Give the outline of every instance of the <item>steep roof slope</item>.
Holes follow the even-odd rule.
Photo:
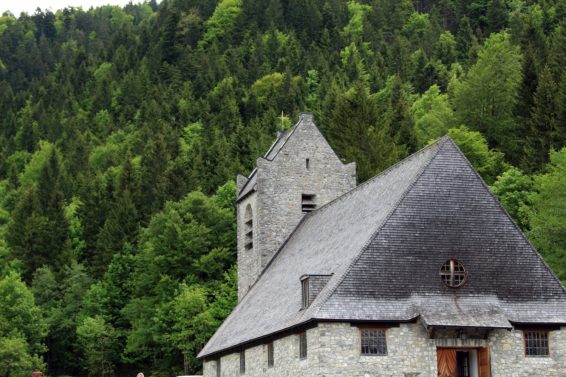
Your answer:
[[[437,152],[440,144],[434,144],[408,158],[369,181],[306,216],[272,260],[258,280],[200,353],[200,357],[291,327],[308,319],[305,312],[301,310],[300,277],[305,274],[334,274],[327,286],[339,278],[379,226],[386,218],[412,183]]]
[[[566,323],[566,292],[539,255],[532,247],[452,141],[448,140],[442,144],[439,152],[400,203],[387,221],[352,265],[339,285],[320,307],[316,315],[319,319],[384,320],[406,320],[420,315],[426,325],[455,326],[508,327],[510,322],[541,323]],[[463,261],[469,275],[466,285],[456,289],[445,286],[439,276],[441,266],[450,258]]]
[[[253,287],[203,349],[198,357],[204,357],[312,320],[338,320],[407,321],[420,317],[426,326],[510,327],[510,322],[539,323],[566,323],[566,292],[541,258],[512,221],[450,138],[444,138],[399,163],[376,177],[307,216],[285,243]],[[306,274],[334,274],[308,309],[301,310],[300,277]],[[444,286],[439,277],[440,267],[451,257],[463,261],[470,277],[465,286],[455,289]]]

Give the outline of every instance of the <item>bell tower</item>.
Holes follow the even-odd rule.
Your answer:
[[[248,177],[238,175],[237,180],[238,276],[238,295],[240,300],[244,297],[279,248],[299,223],[304,216],[354,188],[356,184],[356,173],[355,163],[343,164],[335,153],[314,123],[313,115],[309,113],[301,113],[297,124],[280,135],[265,155],[256,160],[256,167]]]

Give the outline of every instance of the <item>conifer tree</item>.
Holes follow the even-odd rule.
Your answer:
[[[129,186],[119,190],[126,190],[130,192],[133,202],[141,204],[141,210],[144,218],[148,219],[150,215],[161,208],[167,198],[168,190],[167,168],[170,158],[164,138],[162,134],[158,133],[149,139],[144,148],[141,161],[140,192],[140,198],[136,197],[138,190],[135,184],[136,177],[123,177],[120,181]],[[124,167],[129,170],[124,174],[130,174],[131,165]]]
[[[566,262],[564,258],[564,251],[566,247],[566,210],[564,206],[566,199],[566,147],[558,151],[551,151],[549,164],[547,165],[546,174],[535,177],[535,185],[537,193],[532,197],[533,203],[529,215],[531,230],[528,234],[531,240],[547,261],[562,282],[566,282]]]
[[[126,159],[123,164],[115,192],[114,202],[111,207],[97,240],[96,252],[93,256],[93,261],[91,267],[96,276],[101,276],[110,262],[113,255],[121,252],[125,243],[133,243],[138,232],[139,228],[139,212],[136,206],[136,200],[138,193],[138,183],[130,160]]]
[[[557,122],[556,84],[552,76],[550,68],[546,66],[541,74],[536,92],[533,99],[533,106],[529,123],[529,136],[527,137],[526,154],[526,162],[531,170],[539,170],[548,160],[548,151],[553,148],[560,148],[559,135],[560,131]]]
[[[552,75],[556,78],[561,74],[564,67],[564,63],[566,60],[566,20],[562,20],[560,24],[555,29],[550,40],[550,49],[548,58],[548,62]]]
[[[556,118],[557,130],[556,137],[557,145],[566,145],[566,68],[563,68],[558,82],[558,86],[556,96],[556,107],[557,114]]]
[[[454,87],[454,103],[460,122],[485,134],[491,146],[499,147],[513,161],[518,158],[517,141],[517,136],[511,131],[515,121],[513,112],[518,101],[518,93],[521,77],[521,55],[518,47],[512,45],[507,33],[497,33],[491,35],[485,42],[479,54],[477,63],[471,67],[463,81]]]
[[[487,34],[499,31],[505,29],[508,23],[508,10],[506,4],[504,0],[491,0],[488,7],[486,14],[487,22]]]
[[[406,149],[395,144],[394,139],[391,135],[392,131],[389,127],[389,123],[382,122],[379,113],[378,107],[370,97],[367,89],[361,82],[357,82],[347,93],[339,97],[329,123],[327,133],[329,141],[336,150],[338,155],[348,161],[356,161],[357,175],[359,181],[363,182],[388,166],[404,154]]]
[[[25,266],[24,278],[29,281],[33,273],[36,269],[45,265],[52,266],[57,272],[71,260],[68,247],[68,224],[65,217],[63,205],[63,193],[61,189],[61,173],[56,150],[52,149],[49,154],[40,171],[37,187],[33,185],[22,188],[22,193],[13,212],[12,221],[7,230],[6,238],[16,257],[21,258]]]

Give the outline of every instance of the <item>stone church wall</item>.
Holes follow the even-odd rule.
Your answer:
[[[238,251],[237,255],[238,275],[238,291],[240,300],[254,282],[256,278],[261,273],[261,261],[258,255],[257,233],[258,225],[257,207],[256,203],[257,193],[252,193],[238,203],[237,208],[237,238]],[[251,250],[245,250],[245,215],[247,206],[251,206],[253,218],[253,242],[254,248]]]
[[[319,327],[307,330],[307,358],[302,361],[299,357],[299,337],[296,333],[273,341],[274,351],[274,363],[273,367],[268,367],[267,359],[268,355],[268,344],[263,344],[246,349],[246,374],[240,374],[240,357],[239,353],[234,353],[221,357],[221,377],[231,377],[244,375],[249,376],[282,377],[317,376],[319,375],[318,351]],[[205,361],[203,368],[205,377],[216,377],[216,360]]]
[[[491,347],[492,375],[496,377],[566,377],[566,327],[562,327],[562,331],[551,331],[549,334],[549,345],[550,357],[525,357],[523,332],[519,330],[499,330],[492,332],[489,341]]]
[[[257,183],[255,193],[238,202],[238,236],[239,300],[245,295],[274,254],[298,224],[305,214],[302,210],[302,194],[315,194],[316,209],[356,187],[356,172],[355,163],[343,164],[315,125],[312,114],[301,114],[299,124],[272,162],[264,158],[258,158],[256,163],[257,169],[256,175]],[[243,241],[243,216],[248,202],[254,206],[254,250],[246,250]]]
[[[270,161],[261,158],[257,160],[258,217],[260,217],[259,242],[261,249],[262,268],[268,263],[274,253],[278,249],[305,214],[301,211],[302,194],[314,194],[317,208],[331,201],[356,187],[355,164],[344,165],[336,155],[315,125],[311,114],[301,114],[301,121],[275,159]]]
[[[267,368],[267,345],[260,345],[246,349],[246,376],[289,377],[305,376],[334,377],[344,376],[355,377],[437,377],[436,358],[437,345],[447,345],[465,347],[490,347],[492,377],[566,377],[566,329],[550,332],[550,357],[525,357],[522,330],[494,330],[487,339],[430,339],[421,323],[402,324],[398,327],[389,328],[386,333],[388,356],[360,356],[360,333],[358,328],[347,323],[320,323],[318,326],[307,331],[308,355],[306,360],[299,360],[299,342],[298,335],[290,335],[274,341],[275,366],[271,368]],[[222,357],[222,376],[240,376],[239,352]],[[216,377],[216,361],[212,360],[204,362],[204,377]]]

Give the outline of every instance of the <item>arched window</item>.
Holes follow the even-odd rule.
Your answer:
[[[244,246],[246,250],[250,250],[253,249],[253,214],[252,209],[250,204],[248,204],[245,211],[244,220],[244,238],[245,236]]]

